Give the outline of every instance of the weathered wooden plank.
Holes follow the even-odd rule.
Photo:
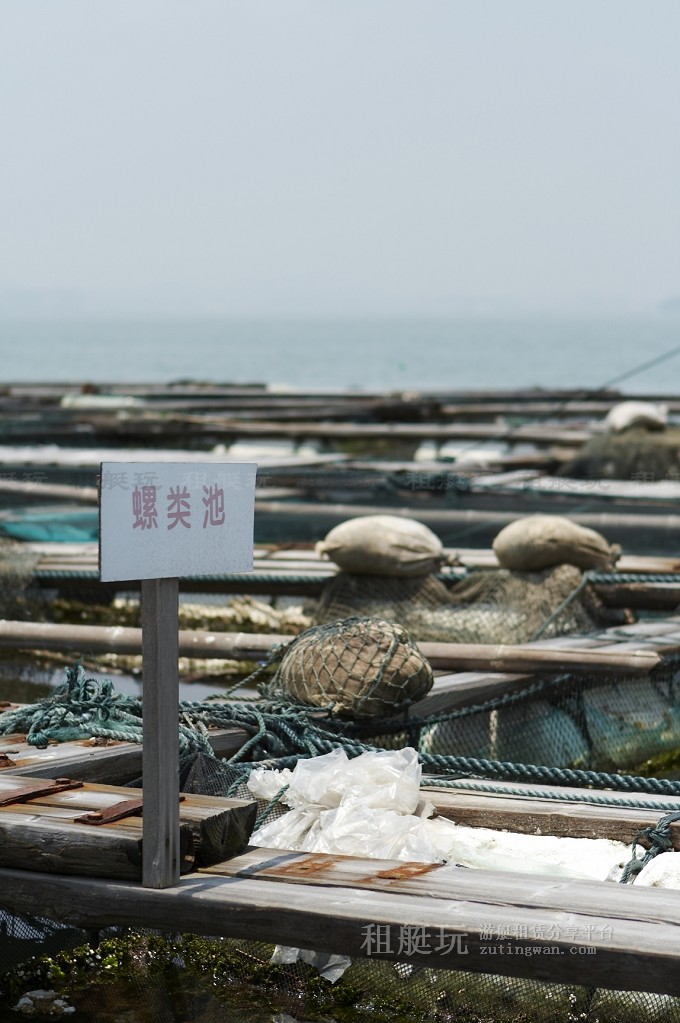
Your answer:
[[[253,800],[242,800],[223,797],[218,798],[185,793],[179,805],[179,822],[181,827],[188,828],[193,835],[196,864],[209,865],[243,851],[253,830],[257,813],[257,803]],[[69,792],[77,798],[61,800],[57,797],[62,793],[52,793],[34,798],[25,804],[26,812],[42,814],[59,810],[63,816],[72,818],[88,811],[104,810],[135,794],[143,797],[142,791],[112,786],[86,784]],[[25,783],[27,778],[3,773],[0,777],[0,793],[10,793]],[[124,827],[128,822],[142,830],[142,816],[123,819],[117,824]]]
[[[591,672],[625,671],[631,673],[648,673],[661,663],[661,657],[648,643],[643,647],[629,647],[620,652],[624,644],[612,646],[611,650],[562,648],[556,645],[535,648],[531,645],[491,644],[455,644],[423,642],[418,645],[433,667],[506,672],[547,672],[581,670]],[[63,650],[80,654],[96,652],[140,653],[142,630],[128,627],[108,627],[8,621],[3,619],[0,623],[0,647]],[[179,653],[191,657],[209,657],[257,660],[277,646],[290,641],[291,637],[281,634],[257,634],[179,630]],[[664,644],[663,651],[665,655],[673,653],[675,648]]]
[[[99,828],[73,822],[67,811],[49,807],[31,809],[27,804],[12,808],[0,808],[0,866],[84,876],[108,877],[140,881],[142,874],[143,840],[141,823],[108,824]],[[178,832],[178,869],[187,872],[194,865],[194,846],[193,835],[189,826],[183,826]]]
[[[539,445],[551,445],[555,444],[580,446],[592,437],[592,430],[573,427],[558,427],[542,424],[534,425],[506,426],[495,423],[477,423],[463,424],[434,422],[422,423],[403,423],[287,422],[275,422],[235,420],[225,417],[212,421],[207,417],[175,417],[188,425],[200,425],[218,428],[221,434],[245,437],[275,437],[343,439],[454,440],[496,440],[517,443],[531,443]]]
[[[97,542],[65,543],[51,543],[46,541],[27,544],[29,548],[40,555],[39,567],[57,565],[72,561],[84,568],[97,566]],[[272,563],[289,562],[299,563],[305,571],[317,570],[333,572],[337,570],[332,562],[319,556],[310,545],[306,548],[300,546],[280,548],[265,547],[257,545],[254,550],[254,568]],[[680,573],[680,557],[659,557],[623,554],[617,563],[617,571],[621,573]],[[459,547],[445,547],[445,554],[457,556],[463,566],[474,568],[499,568],[495,553],[490,549]],[[419,512],[412,517],[419,518]]]
[[[655,826],[662,815],[661,811],[636,809],[623,807],[609,807],[583,803],[560,802],[556,800],[525,798],[428,788],[427,800],[433,803],[437,815],[470,827],[480,827],[526,834],[595,839],[604,838],[631,844],[642,829]],[[680,849],[680,822],[669,826],[674,850]],[[647,848],[649,843],[643,839],[642,844]]]
[[[0,623],[0,647],[59,650],[79,653],[112,652],[134,654],[140,654],[142,649],[142,630],[138,628],[71,625],[30,622],[11,622],[3,619]],[[184,656],[230,658],[241,660],[258,660],[278,643],[288,641],[292,637],[281,634],[266,635],[238,633],[203,632],[188,630],[179,630],[179,653]]]
[[[0,736],[0,752],[7,752],[10,762],[4,768],[14,774],[51,778],[66,776],[77,779],[108,784],[121,784],[139,778],[142,772],[142,744],[111,741],[105,745],[100,745],[98,740],[86,740],[53,744],[44,749],[39,749],[26,743],[25,736],[19,735]],[[208,731],[207,738],[217,756],[228,758],[235,754],[249,736],[241,728]],[[3,768],[0,764],[0,778]]]
[[[462,644],[424,643],[418,644],[432,666],[471,670],[483,668],[504,673],[583,671],[591,673],[621,671],[633,674],[647,674],[662,663],[660,655],[652,649],[633,645],[621,652],[616,644],[604,651],[601,647],[589,649],[560,648],[556,646],[535,648],[530,644],[520,645]]]
[[[575,797],[585,805],[600,805],[588,802],[592,796],[596,799],[610,797],[614,806],[619,801],[634,797],[629,794],[607,789],[590,789],[572,786],[559,786],[529,782],[525,783],[495,779],[486,781],[479,779],[479,786],[492,785],[495,790],[502,790],[503,794],[509,796],[516,795],[517,791],[531,792],[531,799],[548,800],[552,803],[565,805],[566,797]],[[423,796],[431,800],[435,800],[440,792],[464,793],[469,791],[472,795],[473,789],[467,789],[468,782],[464,779],[445,788],[439,787],[435,778],[430,778],[429,783],[422,786]],[[680,811],[680,796],[674,797],[668,795],[645,793],[636,797],[658,808],[658,818],[669,812],[668,808],[670,803]],[[474,791],[475,795],[485,793]],[[653,809],[652,813],[657,814],[657,809]]]
[[[52,876],[17,870],[0,869],[4,908],[8,911],[52,915],[63,922],[87,928],[127,925],[289,944],[293,937],[296,946],[364,958],[376,926],[389,928],[392,949],[380,958],[414,962],[409,948],[398,939],[413,928],[423,928],[433,947],[426,960],[428,967],[510,975],[626,990],[644,990],[680,996],[680,893],[618,885],[559,880],[452,868],[445,881],[433,883],[434,870],[426,875],[431,894],[404,894],[394,886],[417,885],[418,878],[397,882],[390,876],[405,864],[361,861],[373,888],[340,884],[337,875],[322,884],[211,876],[205,873],[184,876],[176,888],[165,890],[147,889],[121,882]],[[501,927],[531,936],[492,943],[507,953],[491,955],[484,935]],[[517,947],[557,951],[552,954],[506,954]],[[571,954],[572,949],[587,945],[596,950],[590,955]],[[276,853],[274,863],[284,867],[291,854]],[[441,935],[447,938],[436,951],[434,946]],[[375,882],[382,868],[386,875]]]
[[[462,671],[454,674],[449,673],[436,677],[431,690],[425,697],[409,706],[408,717],[420,718],[442,713],[459,707],[473,705],[512,692],[518,691],[534,683],[535,679],[532,675],[517,673],[468,672]]]

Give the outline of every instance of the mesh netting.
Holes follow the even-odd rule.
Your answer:
[[[474,572],[449,589],[433,575],[408,580],[340,573],[327,582],[315,613],[314,622],[328,622],[351,615],[379,615],[387,620],[401,624],[416,640],[475,643],[521,643],[536,639],[583,633],[632,620],[627,612],[607,608],[579,569],[568,564],[542,571],[529,573],[499,569]]]
[[[26,544],[4,537],[0,537],[0,617],[11,618],[24,618],[33,605],[45,602],[38,589],[32,586],[34,569],[40,556]]]
[[[655,670],[653,676],[564,676],[535,684],[525,690],[478,705],[418,722],[420,749],[426,753],[528,764],[549,765],[554,768],[583,768],[587,770],[638,774],[664,773],[680,765],[680,672],[675,665]],[[416,723],[412,721],[409,726],[411,736]],[[398,744],[404,734],[395,737]]]
[[[680,480],[680,427],[670,427],[662,431],[651,431],[638,427],[619,433],[608,433],[594,436],[585,444],[572,461],[562,468],[559,475],[582,479],[606,479],[650,481],[667,479]]]
[[[659,994],[621,991],[458,970],[436,969],[424,964],[425,956],[414,954],[413,963],[393,963],[377,955],[354,960],[335,983],[320,976],[317,967],[302,961],[283,964],[272,963],[274,946],[256,942],[109,929],[95,936],[73,930],[59,954],[40,947],[38,930],[32,925],[22,940],[42,957],[26,961],[21,968],[2,974],[5,918],[0,917],[0,1018],[8,1020],[20,997],[30,990],[51,991],[76,1010],[78,1023],[225,1023],[295,1023],[299,1020],[341,1020],[345,1023],[404,1023],[429,1020],[439,1023],[660,1023],[680,1023],[680,999]],[[505,940],[489,930],[488,943],[490,961],[507,947]],[[400,929],[395,927],[391,940],[396,948]],[[459,958],[464,961],[466,942],[462,939]]]
[[[262,687],[263,694],[270,698],[331,709],[334,714],[348,714],[360,719],[388,715],[425,695],[434,682],[431,667],[404,629],[400,626],[380,618],[355,616],[311,628],[295,639],[284,652],[274,677]]]

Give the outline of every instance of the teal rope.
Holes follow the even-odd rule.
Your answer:
[[[633,880],[648,863],[660,853],[670,851],[673,847],[670,831],[670,824],[680,819],[680,812],[674,812],[662,817],[655,826],[642,829],[636,836],[633,843],[631,852],[632,856],[630,861],[625,866],[619,883],[627,883]],[[642,858],[638,858],[636,852],[640,838],[645,838],[651,843],[650,847]]]
[[[513,786],[499,786],[490,782],[476,781],[469,781],[453,778],[442,779],[437,776],[423,777],[423,786],[453,788],[460,790],[533,799],[557,800],[561,802],[587,803],[597,805],[637,809],[680,811],[680,806],[676,803],[663,803],[656,801],[604,795],[597,795],[586,789],[578,793],[568,793],[547,789],[543,790],[534,788]]]
[[[81,739],[92,735],[134,742],[141,742],[141,702],[136,698],[115,694],[110,680],[86,678],[82,665],[78,664],[66,669],[66,681],[55,688],[51,695],[39,703],[3,713],[0,717],[0,734],[25,733],[29,744],[44,749],[50,740],[64,741]]]
[[[350,758],[381,748],[361,741],[356,724],[335,719],[318,711],[265,702],[212,704],[183,702],[180,706],[180,747],[183,753],[198,751],[213,755],[202,728],[236,726],[248,732],[248,741],[228,762],[243,769],[243,778],[256,766],[294,766],[298,760],[321,755],[342,747]],[[49,740],[82,739],[93,735],[142,743],[142,707],[140,699],[114,695],[110,680],[97,681],[85,678],[83,667],[79,664],[66,671],[66,681],[49,697],[39,704],[0,714],[0,734],[25,732],[29,743],[44,748]],[[420,752],[420,762],[430,773],[509,782],[611,790],[639,795],[647,794],[680,797],[680,782],[574,769],[433,754]],[[490,701],[482,707],[500,706],[527,696],[526,691]],[[531,687],[529,691],[559,683],[556,679]],[[401,729],[415,724],[407,720],[398,724]],[[472,713],[473,708],[464,708],[460,715]]]
[[[273,810],[279,803],[282,797],[290,786],[287,784],[282,786],[258,816],[255,823],[255,829],[260,828],[265,822]]]
[[[603,572],[593,570],[588,572],[592,582],[605,585],[610,584],[614,585],[617,583],[625,584],[642,583],[661,583],[680,584],[680,573],[641,573]]]
[[[648,778],[568,768],[556,768],[547,766],[420,753],[420,759],[424,766],[432,767],[448,774],[457,773],[469,776],[493,778],[510,781],[529,781],[534,783],[580,787],[608,788],[616,791],[641,792],[664,795],[680,796],[680,782],[659,778]]]

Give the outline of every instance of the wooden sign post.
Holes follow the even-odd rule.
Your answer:
[[[163,889],[179,882],[179,747],[178,598],[180,577],[252,572],[254,503],[256,465],[252,463],[161,463],[102,462],[100,479],[99,565],[101,581],[141,580],[143,683],[143,886]]]

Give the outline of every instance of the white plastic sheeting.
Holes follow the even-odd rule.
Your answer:
[[[511,871],[596,880],[618,880],[631,852],[626,844],[605,839],[578,839],[531,835],[462,826],[443,818],[433,818],[433,805],[422,803],[420,793],[421,769],[415,749],[407,748],[396,751],[367,752],[350,760],[342,749],[314,759],[299,761],[294,770],[275,771],[257,770],[252,775],[248,787],[257,798],[270,799],[286,784],[290,787],[282,798],[292,810],[259,828],[251,838],[251,844],[262,847],[424,862],[441,861],[476,868]]]

